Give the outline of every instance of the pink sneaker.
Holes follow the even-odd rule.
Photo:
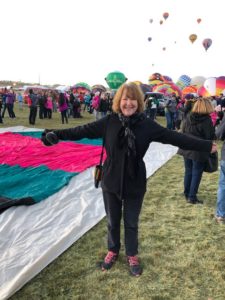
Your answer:
[[[104,260],[101,264],[101,268],[103,272],[104,271],[111,269],[111,268],[117,259],[118,257],[118,253],[116,253],[112,251],[108,251],[107,255],[105,256]]]
[[[137,277],[141,275],[142,273],[142,269],[141,267],[137,256],[127,256],[127,260],[130,268],[130,271],[132,275]]]

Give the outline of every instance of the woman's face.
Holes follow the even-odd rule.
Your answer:
[[[135,99],[131,99],[128,95],[127,97],[127,92],[125,89],[122,95],[120,103],[120,107],[121,111],[124,116],[128,117],[132,115],[137,111],[138,107],[138,101]]]

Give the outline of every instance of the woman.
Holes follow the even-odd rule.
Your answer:
[[[59,97],[58,108],[61,114],[62,125],[63,123],[64,125],[64,121],[65,119],[66,123],[68,123],[68,119],[67,114],[68,106],[66,98],[64,94],[65,93],[60,92]]]
[[[197,198],[198,190],[202,176],[205,164],[208,158],[209,154],[208,152],[202,152],[190,150],[185,150],[179,149],[177,153],[184,157],[184,165],[185,169],[184,180],[184,195],[188,203],[193,204],[204,203]],[[193,136],[207,140],[213,140],[215,137],[214,127],[210,115],[214,110],[211,101],[208,99],[199,98],[195,103],[191,111],[187,116],[183,124],[182,132],[188,135]]]
[[[102,187],[104,202],[108,225],[108,252],[100,267],[104,271],[110,269],[118,257],[121,245],[120,240],[120,226],[122,215],[124,220],[125,236],[125,248],[128,262],[132,276],[139,276],[143,272],[138,259],[138,222],[144,196],[146,189],[146,170],[143,158],[151,142],[154,141],[170,144],[187,149],[210,152],[211,150],[215,151],[216,146],[210,141],[199,140],[167,129],[158,124],[145,116],[144,112],[144,95],[138,86],[134,83],[124,83],[118,90],[114,97],[112,107],[113,113],[97,121],[85,125],[63,130],[47,130],[43,133],[42,140],[44,144],[49,146],[55,143],[60,139],[65,140],[78,140],[82,138],[104,138],[107,157],[104,163],[103,170]]]

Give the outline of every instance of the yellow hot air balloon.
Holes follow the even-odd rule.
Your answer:
[[[193,44],[197,38],[197,35],[196,34],[192,34],[189,36],[189,39]]]

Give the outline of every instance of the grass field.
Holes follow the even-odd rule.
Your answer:
[[[140,242],[139,253],[144,270],[143,275],[139,278],[133,278],[129,274],[124,254],[124,244],[122,244],[121,254],[117,263],[109,272],[103,273],[97,268],[96,262],[102,259],[106,251],[106,220],[104,219],[88,232],[14,295],[9,299],[16,300],[63,299],[96,300],[106,299],[119,300],[186,300],[225,300],[225,255],[224,248],[225,226],[216,224],[214,218],[218,180],[218,172],[211,174],[204,173],[199,192],[199,198],[204,201],[204,205],[191,205],[186,203],[182,195],[183,189],[183,160],[178,154],[149,178],[140,221],[139,238]],[[26,108],[23,112],[16,111],[17,118],[14,120],[4,119],[4,127],[20,125],[28,126],[28,112]],[[55,113],[52,120],[38,120],[35,127],[42,128],[61,128],[59,114]],[[92,115],[85,114],[84,119],[70,119],[68,125],[63,125],[64,128],[87,122],[93,119]],[[158,122],[165,124],[163,117],[159,117]]]

